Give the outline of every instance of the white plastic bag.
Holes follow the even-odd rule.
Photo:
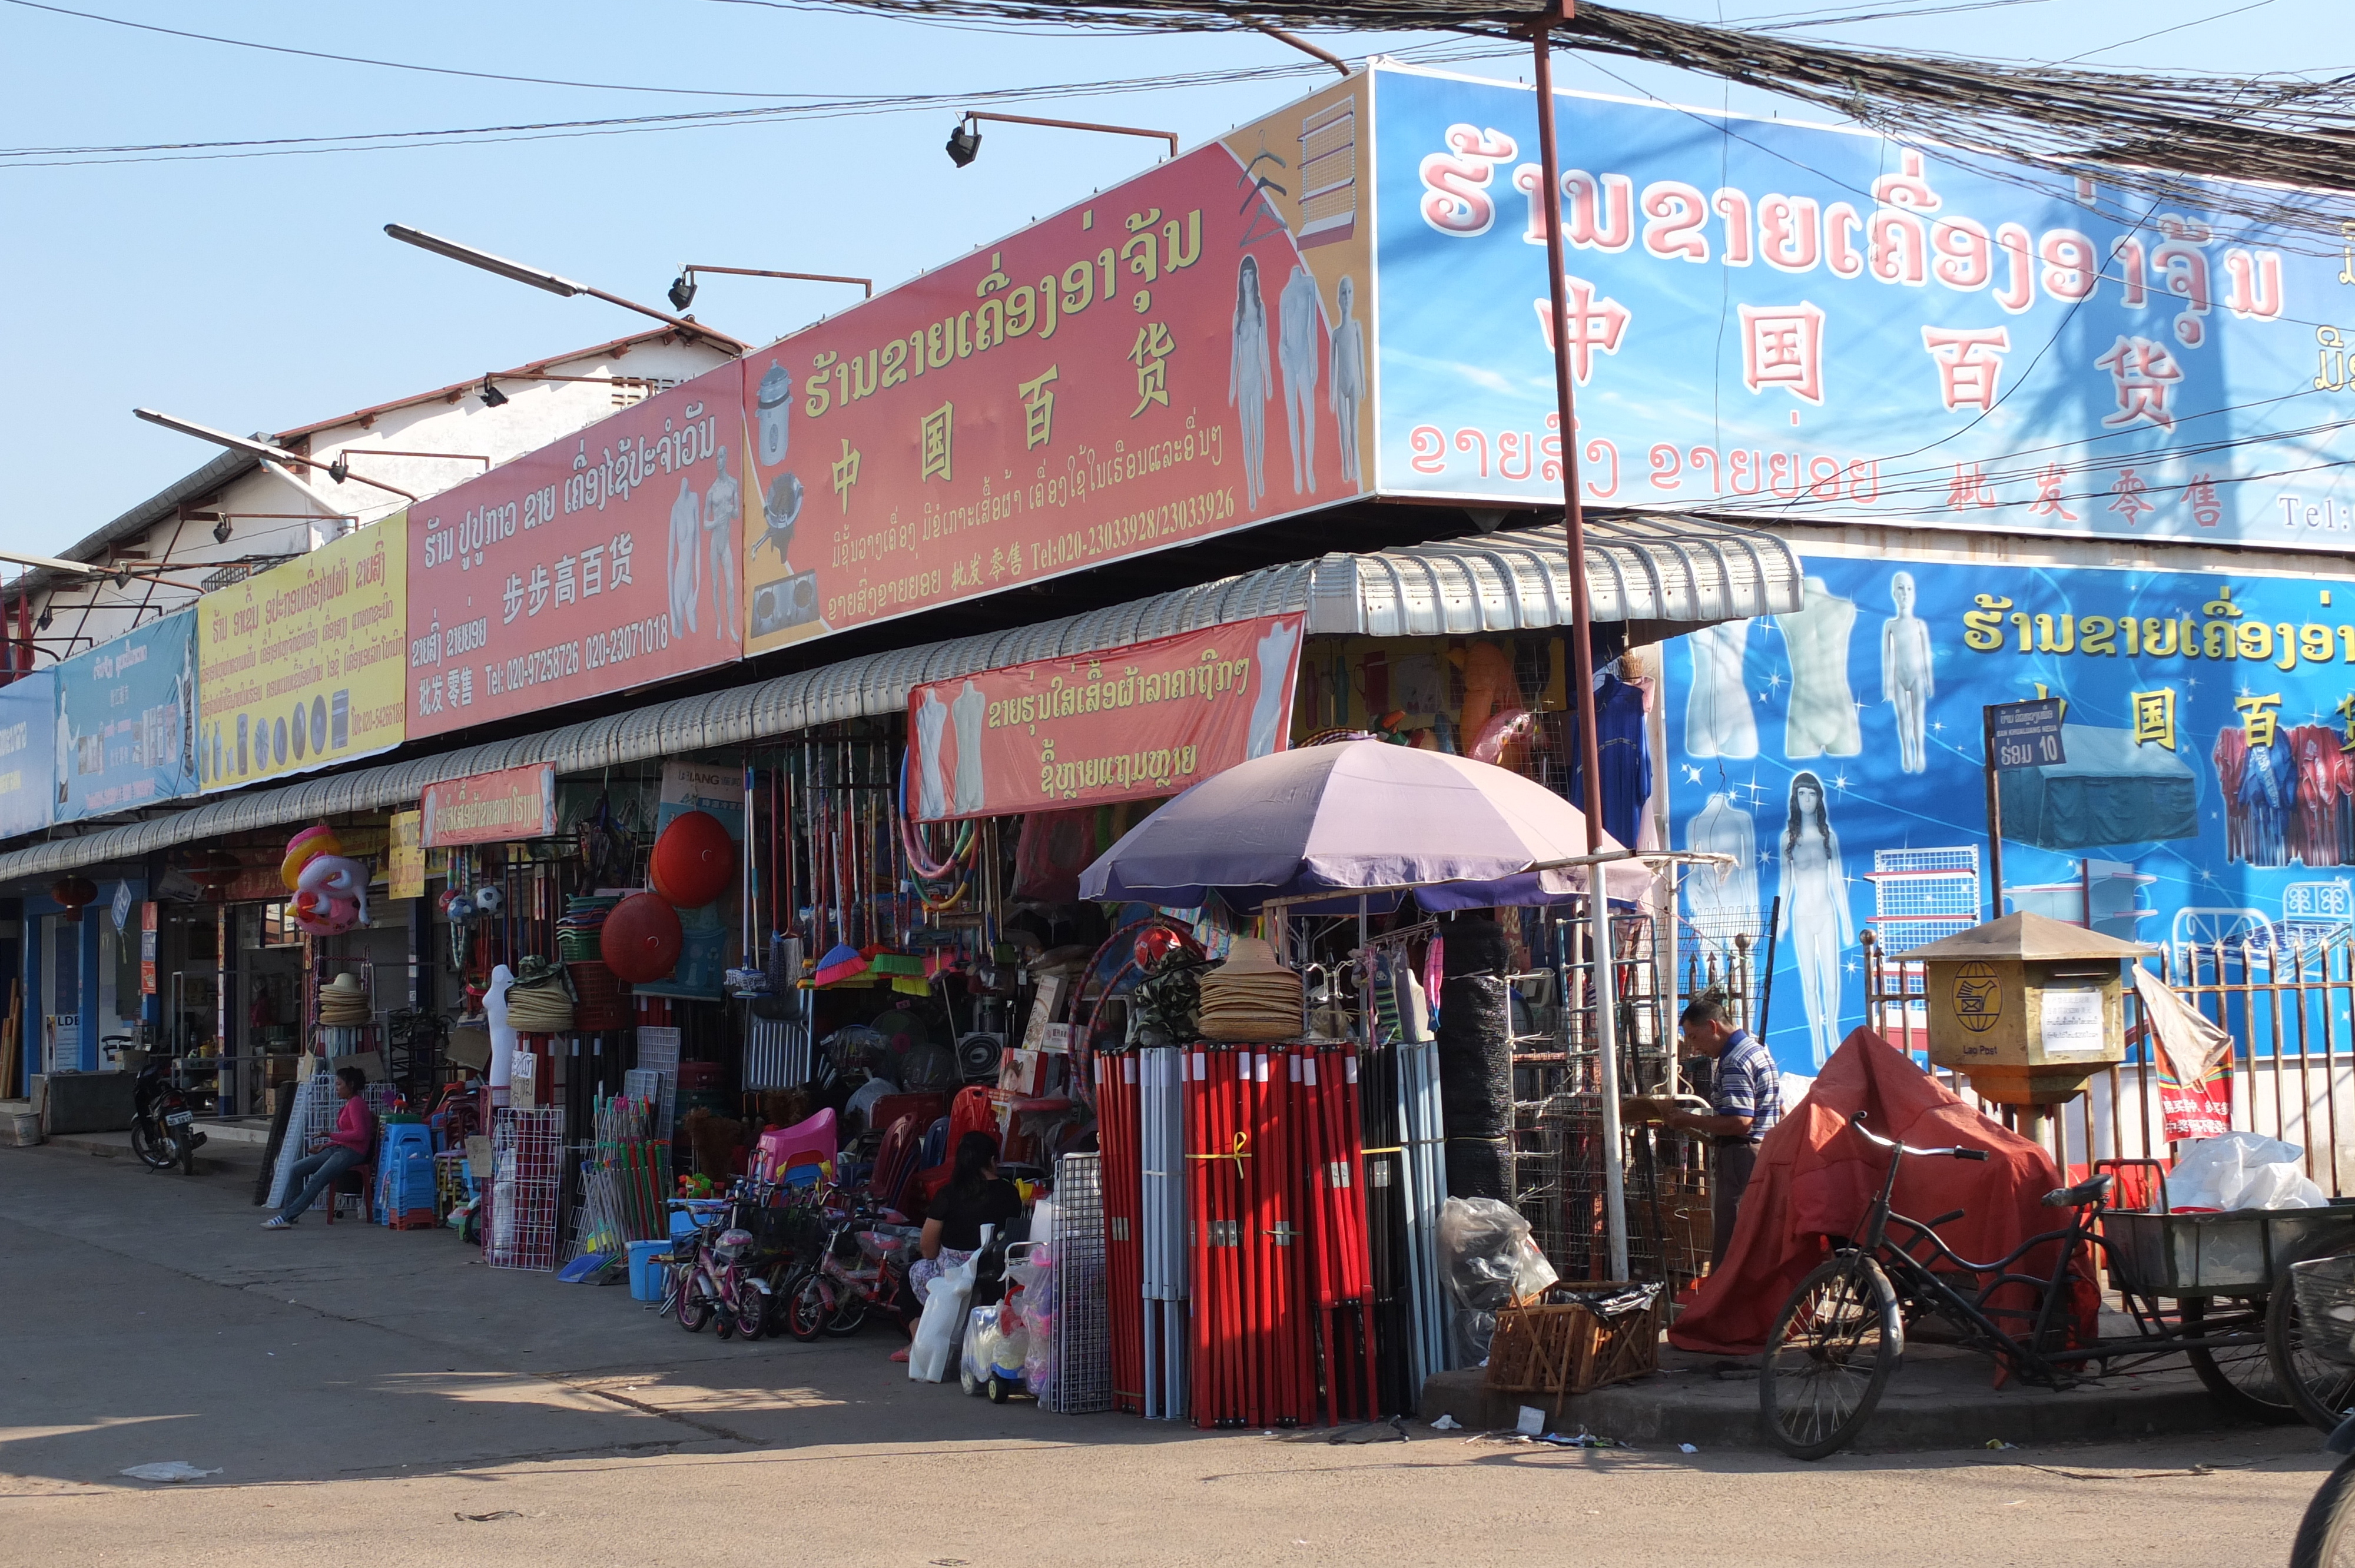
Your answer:
[[[944,1271],[931,1283],[907,1362],[911,1380],[935,1383],[943,1381],[958,1348],[966,1308],[975,1280],[975,1259],[968,1258],[964,1263]]]
[[[2242,1131],[2189,1142],[2167,1180],[2168,1201],[2172,1207],[2217,1210],[2280,1209],[2327,1206],[2327,1194],[2302,1171],[2303,1148],[2252,1132]]]

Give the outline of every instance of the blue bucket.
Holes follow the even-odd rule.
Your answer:
[[[663,1240],[633,1241],[627,1245],[630,1290],[632,1299],[642,1302],[660,1301],[663,1288],[663,1266],[652,1260],[668,1253],[671,1243]]]

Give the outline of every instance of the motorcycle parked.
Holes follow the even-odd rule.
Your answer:
[[[134,1114],[131,1135],[132,1147],[139,1159],[151,1169],[165,1170],[178,1163],[186,1174],[194,1175],[195,1150],[207,1140],[207,1135],[194,1128],[195,1116],[181,1087],[168,1076],[166,1061],[157,1060],[142,1068],[134,1084]]]

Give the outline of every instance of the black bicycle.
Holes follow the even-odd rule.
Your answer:
[[[1902,1358],[1910,1322],[1933,1312],[1951,1326],[1961,1347],[1985,1352],[2022,1382],[2058,1390],[2082,1381],[2084,1364],[2186,1352],[2203,1374],[2219,1360],[2263,1361],[2264,1307],[2187,1300],[2173,1317],[2129,1291],[2137,1333],[2132,1339],[2072,1341],[2072,1300],[2095,1287],[2079,1260],[2111,1255],[2098,1224],[2115,1179],[2108,1172],[2044,1195],[2045,1206],[2073,1210],[2070,1224],[2028,1237],[1994,1263],[1972,1263],[1946,1245],[1935,1228],[1964,1217],[1960,1210],[1921,1222],[1892,1211],[1890,1197],[1905,1157],[1987,1160],[1987,1150],[1958,1147],[1920,1150],[1870,1132],[1860,1113],[1850,1123],[1863,1139],[1892,1152],[1888,1171],[1852,1237],[1834,1238],[1833,1253],[1804,1279],[1786,1303],[1769,1334],[1759,1377],[1762,1421],[1770,1441],[1797,1458],[1821,1458],[1851,1442],[1868,1421]],[[2024,1260],[2048,1247],[2052,1260],[2044,1273],[2028,1272]]]

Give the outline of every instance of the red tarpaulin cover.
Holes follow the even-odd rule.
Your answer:
[[[1693,1287],[1668,1339],[1689,1351],[1734,1355],[1758,1353],[1791,1292],[1825,1255],[1825,1236],[1854,1234],[1893,1156],[1854,1134],[1849,1119],[1861,1110],[1870,1131],[1920,1147],[1959,1146],[1988,1150],[1987,1162],[1907,1157],[1891,1201],[1896,1212],[1926,1221],[1960,1208],[1966,1216],[1937,1227],[1945,1243],[1971,1262],[1993,1262],[2030,1235],[2066,1225],[2070,1211],[2042,1207],[2041,1197],[2064,1182],[2049,1152],[1971,1108],[1871,1030],[1859,1027],[1829,1059],[1809,1092],[1764,1139],[1725,1263]],[[2089,1281],[2082,1281],[2071,1306],[2080,1343],[2094,1335],[2098,1299]],[[2049,1245],[2022,1259],[2014,1271],[2048,1277],[2053,1261]],[[1998,1319],[2015,1336],[2027,1332],[2025,1320]],[[2024,1298],[1993,1304],[2027,1310]],[[2090,1276],[2090,1258],[2080,1258],[2081,1272]]]

